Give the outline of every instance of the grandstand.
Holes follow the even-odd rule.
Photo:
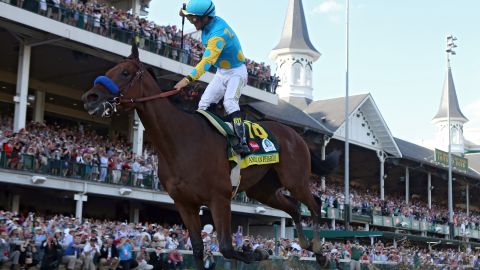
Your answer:
[[[131,30],[113,26],[113,20],[117,17],[127,25],[138,21],[119,8],[127,9],[126,3],[114,3],[119,6],[110,19],[111,25],[109,33],[99,33],[94,25],[88,25],[90,18],[85,10],[85,25],[80,26],[79,7],[69,6],[63,1],[56,17],[54,13],[55,6],[47,6],[48,12],[43,13],[37,6],[26,3],[1,2],[1,45],[2,57],[0,81],[1,89],[2,117],[13,126],[4,129],[17,132],[32,121],[65,127],[72,127],[76,130],[94,130],[99,136],[114,135],[125,139],[119,146],[127,155],[131,151],[140,155],[144,154],[143,141],[148,142],[148,133],[143,139],[143,129],[140,122],[133,113],[110,119],[91,118],[83,109],[80,99],[81,94],[90,87],[95,77],[129,54],[131,38],[135,35]],[[165,216],[178,222],[178,216],[174,210],[171,198],[165,193],[154,191],[151,184],[126,188],[124,186],[81,181],[76,173],[60,174],[63,169],[44,171],[33,171],[26,173],[25,169],[36,166],[21,166],[22,173],[2,171],[2,206],[7,207],[13,201],[16,211],[32,208],[43,210],[54,210],[52,206],[60,206],[56,211],[65,212],[76,212],[79,217],[84,213],[91,216],[138,220],[146,216],[152,219]],[[152,67],[161,85],[167,88],[171,87],[191,70],[194,56],[188,55],[189,61],[180,62],[181,51],[170,43],[177,38],[169,35],[166,41],[150,48],[143,40],[142,60]],[[246,86],[242,104],[253,100],[260,100],[273,103],[277,102],[277,96],[265,90],[270,89],[257,72],[250,72],[249,83],[258,87]],[[255,205],[238,203],[233,206],[234,212],[243,213],[238,217],[246,223],[249,216],[258,216]],[[279,218],[288,216],[284,213],[267,207],[268,212],[259,216]],[[33,177],[47,173],[51,175],[38,177],[48,179],[43,183],[32,181]],[[205,85],[212,77],[212,73],[207,73],[200,84]],[[98,146],[97,138],[90,138],[89,147]],[[18,168],[6,162],[4,157],[4,168]],[[47,195],[49,199],[48,205],[42,203]],[[172,30],[158,26],[163,31],[171,32]],[[159,207],[164,211],[153,211]],[[40,186],[41,193],[36,193]],[[66,180],[63,176],[71,177]]]
[[[160,84],[168,89],[190,72],[191,66],[199,60],[199,49],[193,38],[187,39],[189,50],[181,50],[178,46],[178,29],[168,26],[159,26],[124,11],[131,8],[137,14],[144,9],[145,3],[125,1],[115,2],[116,10],[109,5],[74,5],[65,0],[42,8],[36,0],[4,1],[0,2],[0,104],[2,152],[0,162],[0,207],[18,213],[73,214],[79,219],[87,217],[140,223],[147,221],[174,224],[182,223],[171,199],[158,182],[155,154],[149,145],[148,131],[144,133],[143,126],[134,112],[118,114],[112,119],[92,118],[84,111],[80,99],[81,94],[90,87],[94,79],[130,53],[130,42],[140,40],[140,59],[152,69]],[[350,127],[353,132],[350,153],[350,176],[353,193],[351,207],[344,208],[341,189],[343,166],[326,179],[313,174],[311,178],[320,184],[311,187],[323,202],[324,238],[331,239],[360,238],[372,244],[379,239],[397,244],[405,239],[417,246],[428,247],[430,242],[442,248],[472,248],[480,246],[480,216],[477,212],[480,198],[472,195],[479,191],[480,174],[470,166],[456,166],[453,170],[454,184],[455,222],[449,225],[447,209],[447,168],[437,157],[440,153],[397,138],[391,134],[371,94],[350,96]],[[250,119],[279,121],[291,126],[304,137],[315,158],[324,159],[326,153],[343,148],[344,136],[343,98],[312,101],[312,64],[321,56],[309,40],[301,0],[291,0],[281,40],[271,55],[279,64],[276,72],[249,59],[249,84],[245,89],[241,102]],[[242,193],[232,200],[232,228],[242,225],[250,235],[260,234],[269,238],[295,238],[292,222],[286,213],[252,201]],[[202,223],[213,223],[207,209],[202,209]],[[210,71],[202,79],[199,86],[204,88],[213,76]],[[347,223],[353,226],[355,232],[339,232]],[[305,226],[309,225],[309,211],[303,210]],[[279,74],[279,81],[271,73]]]

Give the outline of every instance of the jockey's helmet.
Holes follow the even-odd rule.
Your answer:
[[[212,0],[190,0],[187,5],[185,10],[182,11],[184,15],[189,15],[202,16],[200,17],[207,16],[214,17],[215,15],[215,6]]]

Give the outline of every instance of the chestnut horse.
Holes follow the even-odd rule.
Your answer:
[[[175,106],[165,96],[172,94],[161,91],[155,78],[148,72],[140,61],[137,47],[132,45],[132,54],[127,58],[105,73],[108,83],[97,83],[81,97],[85,108],[91,115],[104,116],[119,107],[124,110],[135,109],[137,112],[157,151],[159,166],[158,176],[162,185],[173,199],[176,207],[184,223],[189,230],[194,254],[196,269],[203,269],[203,244],[201,236],[201,223],[198,213],[201,206],[206,205],[210,209],[217,234],[220,250],[224,257],[250,262],[259,258],[235,251],[232,245],[231,222],[231,199],[230,164],[226,157],[227,141],[204,117],[196,113],[186,113]],[[313,250],[317,254],[321,254],[321,246],[319,237],[318,226],[314,226],[314,239],[311,246],[303,232],[300,220],[301,216],[299,208],[300,202],[306,205],[310,210],[314,224],[318,225],[322,206],[314,199],[309,187],[311,167],[310,152],[302,137],[291,128],[278,122],[266,121],[261,124],[268,129],[276,138],[280,147],[280,163],[265,165],[254,165],[242,170],[242,180],[238,191],[245,191],[247,196],[274,208],[282,210],[289,214],[294,221],[302,248]],[[286,195],[284,190],[288,190],[291,195]],[[113,84],[116,91],[110,90]]]

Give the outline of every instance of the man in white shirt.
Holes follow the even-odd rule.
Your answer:
[[[121,239],[123,237],[128,238],[129,234],[128,230],[127,229],[127,225],[126,223],[122,223],[121,226],[120,230],[117,231],[117,234],[115,239]]]
[[[64,247],[64,248],[70,244],[74,239],[73,234],[74,236],[75,230],[71,229],[65,229],[63,238],[61,242],[62,247]]]
[[[83,260],[84,270],[96,270],[96,265],[95,265],[93,260],[95,256],[96,253],[100,254],[100,247],[97,242],[97,238],[95,237],[91,237],[89,241],[84,247],[82,254]]]

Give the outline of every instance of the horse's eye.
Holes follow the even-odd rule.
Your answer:
[[[124,70],[122,73],[122,75],[127,76],[129,76],[129,74],[128,70]]]

